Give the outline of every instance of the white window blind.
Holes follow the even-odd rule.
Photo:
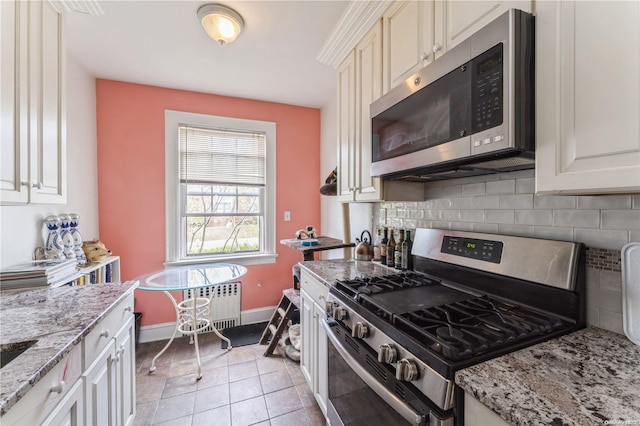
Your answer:
[[[266,135],[262,133],[247,132],[232,130],[203,128],[181,125],[179,129],[180,163],[179,170],[181,183],[195,183],[228,184],[262,186],[266,186]]]

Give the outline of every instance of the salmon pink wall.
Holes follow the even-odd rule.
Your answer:
[[[98,163],[99,226],[100,238],[114,254],[121,256],[121,276],[123,280],[133,279],[142,274],[162,269],[165,258],[165,110],[171,110],[274,122],[276,123],[276,235],[278,258],[275,264],[249,266],[247,275],[243,277],[242,310],[277,305],[283,289],[292,286],[292,266],[303,259],[301,254],[280,244],[280,239],[293,238],[296,230],[310,224],[320,228],[319,162],[320,144],[320,110],[274,103],[206,94],[98,79],[96,83]],[[175,321],[175,314],[169,299],[162,293],[136,290],[136,310],[143,313],[142,324],[147,325]],[[291,211],[291,222],[283,222],[284,211]]]

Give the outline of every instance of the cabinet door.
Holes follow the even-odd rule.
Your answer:
[[[81,426],[85,424],[84,420],[84,392],[82,380],[77,380],[73,387],[69,391],[60,403],[56,407],[46,420],[43,421],[42,426],[56,426],[60,425],[69,426]]]
[[[116,337],[117,381],[117,414],[118,424],[125,425],[132,424],[135,413],[136,388],[135,381],[135,352],[134,319],[132,316]]]
[[[55,203],[64,204],[66,200],[66,147],[65,106],[66,64],[64,44],[64,20],[63,7],[60,2],[48,1],[29,2],[29,88],[30,180],[31,189],[30,202],[37,203]]]
[[[356,74],[355,57],[355,53],[351,52],[343,61],[338,68],[337,96],[338,104],[338,115],[337,119],[338,125],[338,162],[337,195],[338,201],[353,201],[354,197],[355,179],[354,167],[355,163],[356,113],[356,83],[355,78]]]
[[[115,347],[115,341],[113,338],[83,376],[85,381],[85,423],[88,425],[118,425],[116,412],[117,408],[117,361]]]
[[[314,325],[314,304],[312,298],[303,291],[301,289],[300,294],[301,307],[300,316],[302,341],[301,342],[301,350],[300,367],[303,374],[312,389],[313,389],[314,378],[313,371],[313,343],[316,337],[313,335]]]
[[[434,1],[399,0],[395,2],[382,17],[383,41],[383,93],[387,93],[391,89],[399,84],[426,65],[432,62],[433,58],[432,47],[434,43]]]
[[[483,0],[475,1],[453,0],[435,2],[435,34],[445,38],[441,41],[436,39],[436,43],[441,46],[441,50],[437,51],[436,56],[453,47],[461,42],[506,11],[511,8],[520,9],[531,13],[533,3],[529,0]]]
[[[351,167],[355,167],[356,179],[355,197],[356,201],[376,201],[381,199],[381,185],[380,178],[370,176],[371,168],[372,154],[370,104],[381,96],[382,76],[382,64],[381,25],[379,21],[367,34],[355,49],[356,57],[356,90],[357,122],[355,144],[355,162]]]
[[[611,2],[538,2],[536,23],[537,77],[536,91],[536,193],[600,194],[622,192],[637,192],[640,188],[640,130],[638,124],[640,113],[640,7],[638,2],[615,1]]]
[[[26,136],[26,123],[20,120],[20,116],[26,116],[26,109],[27,103],[20,98],[20,93],[27,93],[21,87],[28,88],[26,76],[20,74],[20,63],[25,60],[27,35],[25,21],[28,4],[24,2],[6,1],[0,1],[0,52],[1,58],[0,71],[0,201],[4,204],[28,202],[28,187],[22,183],[28,181],[28,148]]]
[[[313,389],[315,398],[321,410],[326,418],[327,414],[328,388],[328,344],[326,332],[322,324],[326,320],[327,316],[324,307],[314,302],[314,334],[316,337],[315,342],[315,385]]]

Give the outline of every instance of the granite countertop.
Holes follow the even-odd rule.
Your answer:
[[[456,372],[456,383],[512,425],[571,425],[640,424],[640,346],[635,345],[623,335],[593,327],[584,329]]]
[[[343,280],[365,277],[394,274],[400,273],[402,271],[371,261],[360,261],[349,259],[341,260],[307,261],[298,263],[312,274],[319,280],[330,286],[338,279]]]
[[[0,415],[4,414],[22,397],[93,329],[99,320],[105,316],[127,295],[137,286],[137,282],[125,282],[71,287],[67,286],[53,289],[42,289],[0,296],[0,348],[4,351],[14,350],[22,342],[36,340],[36,343],[0,370]]]

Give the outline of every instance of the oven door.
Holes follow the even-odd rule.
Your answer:
[[[328,336],[328,393],[327,416],[329,426],[366,426],[411,425],[450,426],[454,424],[453,416],[436,412],[427,399],[410,384],[395,379],[393,367],[377,362],[377,354],[366,345],[352,338],[348,330],[333,319],[329,318],[322,322]]]

